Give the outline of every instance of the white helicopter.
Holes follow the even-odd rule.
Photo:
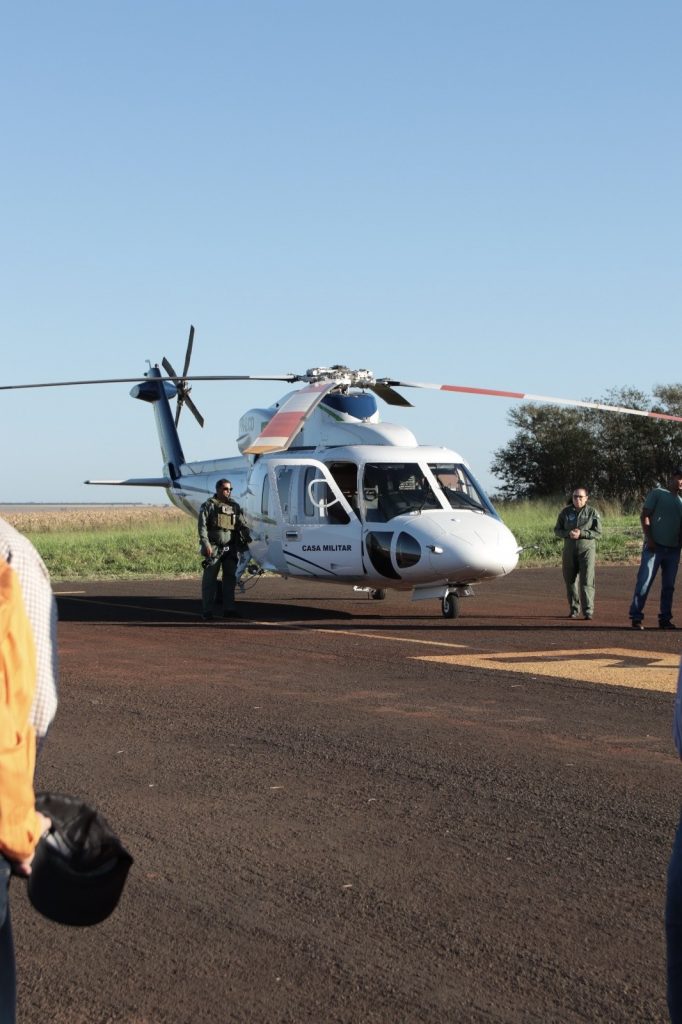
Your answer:
[[[242,506],[252,538],[249,555],[262,569],[287,577],[349,584],[381,600],[389,589],[412,591],[413,600],[437,599],[446,618],[458,616],[460,598],[473,595],[472,585],[507,575],[516,567],[521,549],[510,530],[505,526],[463,456],[448,448],[419,445],[412,432],[404,426],[380,422],[376,396],[393,406],[411,407],[395,387],[424,388],[564,404],[662,419],[682,418],[584,401],[452,385],[437,385],[378,378],[370,371],[337,366],[310,369],[301,375],[187,377],[195,331],[191,326],[182,376],[177,374],[167,359],[149,369],[144,377],[99,381],[70,381],[57,384],[0,386],[0,390],[95,383],[135,383],[130,395],[153,406],[164,463],[163,477],[87,481],[91,484],[163,488],[171,502],[194,517],[221,477],[231,479],[234,497]],[[240,417],[237,443],[241,456],[187,463],[176,429],[181,409],[186,404],[202,427],[204,421],[190,397],[190,380],[277,380],[305,384],[268,408],[253,408]],[[175,418],[169,404],[176,397]]]

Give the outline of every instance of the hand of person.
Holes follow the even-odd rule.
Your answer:
[[[576,528],[574,528],[574,529],[570,531],[569,536],[570,538],[575,540],[579,539],[580,535],[580,529]]]
[[[205,556],[206,557],[210,558],[212,554],[212,548],[210,544],[205,544],[203,547],[203,552]]]
[[[656,545],[653,539],[654,538],[648,537],[646,540],[646,545],[648,549],[649,550],[653,552],[656,550]]]
[[[33,860],[35,852],[35,850],[29,858],[19,861],[14,862],[12,866],[13,872],[17,875],[27,877],[31,874]],[[40,833],[40,838],[49,831],[52,825],[51,819],[39,812],[36,812],[39,823]]]

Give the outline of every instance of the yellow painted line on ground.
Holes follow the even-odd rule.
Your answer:
[[[389,641],[393,643],[402,643],[462,649],[467,649],[471,645],[409,638],[391,635],[378,634],[320,627],[314,627],[314,631],[317,632],[351,636],[355,637],[375,639]]]
[[[595,649],[495,653],[485,654],[419,655],[414,659],[462,667],[469,667],[570,680],[668,693],[675,693],[680,655],[658,652],[645,652],[621,648],[593,648]]]
[[[625,648],[594,648],[580,650],[570,649],[554,651],[504,652],[472,654],[457,653],[453,654],[413,655],[413,659],[461,667],[468,667],[547,677],[668,693],[675,693],[680,659],[676,654],[657,652],[643,652]],[[306,623],[277,623],[252,619],[232,620],[233,625],[293,628],[314,632],[407,644],[446,648],[464,651],[471,645],[323,627],[312,627]],[[114,602],[85,597],[79,600],[89,604],[104,606],[113,611],[124,608],[196,619],[198,613],[168,608],[150,608],[144,604]],[[62,596],[86,592],[63,592]]]

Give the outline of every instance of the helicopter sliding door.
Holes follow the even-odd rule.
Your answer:
[[[271,499],[277,502],[277,518],[281,525],[281,547],[284,566],[280,571],[290,575],[333,579],[360,580],[364,578],[362,555],[362,527],[356,511],[351,503],[353,494],[357,495],[357,468],[353,463],[334,464],[330,467],[315,459],[288,459],[269,465]]]

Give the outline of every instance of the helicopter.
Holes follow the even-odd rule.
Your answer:
[[[411,591],[414,601],[436,600],[445,618],[457,618],[461,598],[473,596],[474,585],[509,575],[517,565],[521,549],[461,454],[446,447],[420,445],[408,427],[381,421],[377,398],[392,407],[413,406],[396,388],[422,388],[577,406],[627,414],[682,421],[682,417],[584,401],[481,388],[402,381],[339,365],[310,368],[305,373],[262,376],[231,375],[187,376],[195,337],[191,326],[182,374],[177,374],[166,357],[140,377],[25,385],[1,385],[0,390],[102,383],[134,383],[129,395],[152,406],[163,459],[163,476],[112,480],[85,480],[87,484],[162,488],[175,506],[195,518],[219,478],[229,478],[251,534],[249,552],[240,562],[238,578],[250,564],[287,578],[343,583],[382,601],[388,590]],[[239,420],[238,456],[187,463],[177,429],[182,408],[186,406],[202,427],[205,421],[190,397],[191,382],[205,380],[264,380],[303,384],[269,407],[249,409]],[[175,416],[169,403],[176,399]]]

